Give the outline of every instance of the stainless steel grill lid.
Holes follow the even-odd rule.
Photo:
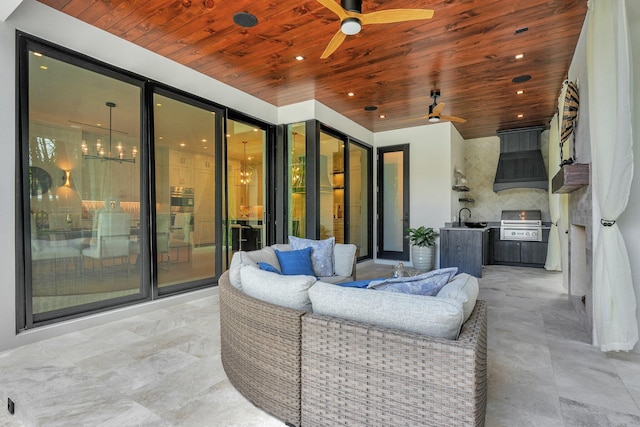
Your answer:
[[[541,221],[541,210],[503,210],[501,216],[501,220],[505,221]]]

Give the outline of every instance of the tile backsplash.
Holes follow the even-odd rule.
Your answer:
[[[536,209],[542,211],[542,218],[544,222],[550,222],[549,203],[549,196],[547,191],[538,189],[508,189],[496,193],[492,190],[500,151],[500,141],[498,136],[465,140],[465,173],[470,190],[469,194],[476,202],[464,204],[472,210],[472,218],[476,221],[499,221],[502,210]],[[544,131],[541,136],[541,149],[546,168],[548,172],[548,147],[549,131]]]

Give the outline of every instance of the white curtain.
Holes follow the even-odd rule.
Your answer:
[[[562,271],[562,261],[560,237],[558,228],[560,217],[560,195],[552,193],[552,179],[560,169],[559,124],[559,120],[557,112],[550,123],[549,142],[549,202],[551,221],[552,222],[548,242],[548,252],[544,269]],[[563,283],[566,289],[567,284]]]
[[[631,96],[633,92],[631,82],[632,73],[625,0],[590,0],[589,7],[587,62],[588,66],[589,109],[594,191],[601,214],[601,218],[593,260],[594,266],[593,289],[594,321],[598,343],[602,351],[632,350],[638,339],[638,330],[636,316],[636,299],[633,287],[630,264],[624,240],[615,221],[627,206],[633,174],[632,125]]]

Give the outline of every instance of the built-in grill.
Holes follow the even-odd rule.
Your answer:
[[[520,211],[512,210],[503,210],[501,217],[500,240],[528,241],[542,241],[542,230],[541,211],[537,210],[524,210]]]

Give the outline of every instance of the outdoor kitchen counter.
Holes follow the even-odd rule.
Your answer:
[[[489,232],[491,228],[490,223],[485,227],[480,228],[464,227],[466,226],[458,227],[457,224],[446,223],[444,227],[440,228],[440,268],[453,267],[457,267],[459,273],[464,272],[479,278],[482,277],[482,268],[484,264],[487,264],[489,251]]]

